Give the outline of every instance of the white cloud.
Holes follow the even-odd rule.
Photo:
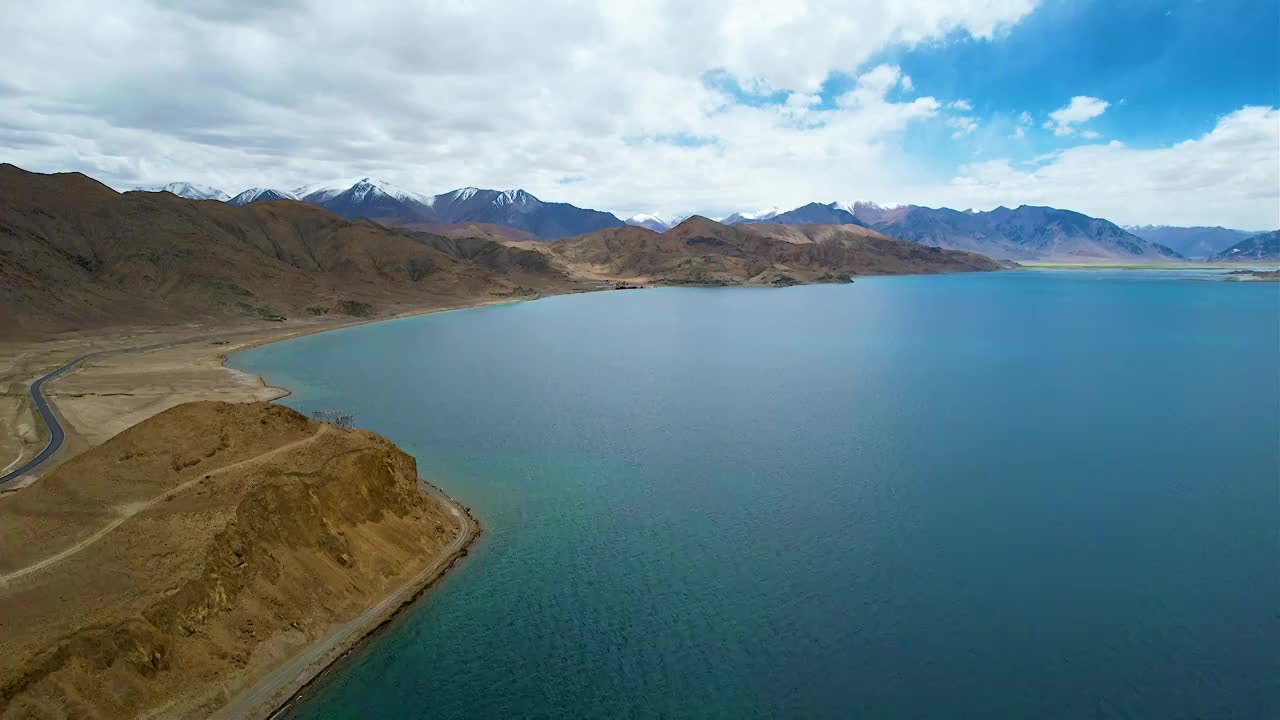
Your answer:
[[[952,109],[966,112],[972,110],[973,108],[969,100],[961,99],[952,102],[948,105]]]
[[[902,139],[912,123],[948,115],[941,101],[923,96],[897,65],[864,66],[887,49],[995,36],[1031,12],[1035,0],[761,0],[663,4],[653,0],[511,2],[296,0],[275,4],[246,0],[186,4],[168,0],[44,0],[38,12],[0,12],[0,158],[36,171],[80,170],[119,187],[176,180],[207,182],[231,193],[256,184],[281,187],[368,174],[429,194],[462,186],[523,187],[544,197],[626,214],[656,209],[661,214],[708,213],[846,197],[983,207],[1027,202],[1061,205],[1127,222],[1176,222],[1263,227],[1277,225],[1277,115],[1274,109],[1248,108],[1225,118],[1205,137],[1154,151],[1094,142],[1056,155],[1026,171],[1011,159],[962,168],[953,182],[928,180]],[[1051,129],[1074,133],[1107,108],[1105,101],[1081,96],[1051,115]],[[721,75],[749,91],[781,94],[782,104],[749,107],[705,79]],[[986,139],[989,131],[958,106],[946,122],[955,133]],[[856,75],[850,90],[826,105],[817,95],[832,72]],[[1015,137],[1034,121],[1023,113]]]
[[[1110,105],[1107,101],[1087,96],[1074,96],[1067,106],[1050,113],[1050,120],[1045,123],[1044,128],[1053,129],[1055,135],[1062,136],[1073,134],[1076,130],[1075,126],[1088,121],[1103,114]]]
[[[864,69],[865,61],[886,49],[994,37],[1033,10],[1037,0],[960,0],[944,4],[923,0],[715,0],[685,5],[652,0],[511,2],[292,0],[285,5],[232,0],[216,3],[182,3],[165,0],[46,0],[39,13],[1,12],[0,151],[6,160],[40,171],[79,169],[119,187],[180,179],[211,183],[231,192],[253,185],[292,186],[311,181],[370,174],[426,193],[462,186],[524,187],[545,197],[623,213],[656,207],[668,214],[801,202],[835,191],[865,196],[891,182],[904,183],[900,134],[910,122],[939,112],[934,98],[913,96],[914,84],[893,64]],[[716,73],[753,92],[786,94],[784,104],[749,108],[705,81]],[[832,72],[860,75],[853,89],[827,109],[814,104],[814,96]],[[670,138],[695,138],[698,143],[674,144]],[[878,168],[875,173],[849,173],[850,168]],[[566,187],[564,177],[586,178]]]
[[[1100,133],[1092,130],[1086,130],[1081,132],[1081,137],[1088,139],[1096,139],[1101,137]]]
[[[1013,133],[1010,137],[1019,140],[1025,138],[1025,128],[1020,126],[1015,129]]]
[[[1223,225],[1248,229],[1275,229],[1280,221],[1280,110],[1268,107],[1246,107],[1221,118],[1213,130],[1203,136],[1156,149],[1133,149],[1119,142],[1083,145],[1053,154],[1031,169],[1019,169],[1008,158],[966,166],[948,187],[919,190],[918,194],[944,206],[989,208],[998,205],[1039,204],[1069,208],[1125,224]]]
[[[971,134],[977,130],[978,124],[973,118],[965,116],[957,116],[946,119],[947,126],[956,130],[952,135],[953,139],[959,138],[965,135]]]
[[[1030,125],[1032,122],[1032,117],[1029,112],[1023,111],[1019,116],[1019,122],[1023,125]]]

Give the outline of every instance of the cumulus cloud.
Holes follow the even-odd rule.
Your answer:
[[[48,0],[38,13],[0,13],[5,82],[0,91],[0,149],[8,160],[40,171],[79,169],[119,187],[178,179],[211,183],[231,192],[251,185],[294,186],[304,182],[370,174],[423,192],[437,192],[464,185],[523,187],[556,199],[622,212],[657,206],[670,214],[789,202],[828,194],[836,187],[859,194],[891,180],[892,171],[852,174],[848,169],[895,165],[896,134],[910,122],[937,112],[935,99],[913,96],[914,85],[895,65],[863,66],[886,49],[994,37],[1032,11],[1036,0],[961,0],[944,4],[920,0],[711,0],[690,5],[652,0],[513,2],[291,0],[287,3],[220,2]],[[834,73],[856,78],[853,89],[827,108],[815,104],[817,93]],[[777,103],[747,104],[706,78],[718,74],[752,96],[782,96]],[[671,138],[700,138],[709,142],[674,144]],[[564,176],[585,178],[567,187],[558,182]]]
[[[929,191],[936,203],[962,207],[992,207],[996,205],[1039,204],[1070,208],[1125,224],[1163,223],[1189,225],[1227,224],[1248,229],[1275,229],[1280,223],[1280,110],[1268,107],[1246,107],[1223,117],[1206,135],[1162,148],[1148,149],[1131,148],[1117,141],[1077,146],[1039,159],[1028,169],[1006,158],[965,166],[948,187]]]
[[[1087,96],[1074,96],[1067,106],[1050,113],[1050,120],[1045,123],[1043,127],[1053,130],[1055,135],[1062,136],[1073,134],[1076,130],[1076,126],[1099,116],[1103,114],[1110,105],[1107,101]]]
[[[254,184],[290,188],[308,182],[369,174],[429,194],[462,186],[523,187],[544,197],[626,214],[655,209],[664,215],[718,212],[840,198],[899,199],[964,207],[1046,201],[1101,213],[1114,204],[1119,182],[1149,214],[1139,221],[1162,221],[1190,203],[1156,201],[1162,191],[1198,199],[1206,223],[1239,224],[1275,206],[1275,170],[1256,167],[1277,154],[1274,113],[1269,146],[1257,132],[1240,146],[1214,140],[1222,132],[1259,121],[1233,116],[1204,138],[1159,152],[1096,144],[1057,155],[1032,171],[1014,163],[966,167],[939,180],[926,178],[903,140],[913,123],[943,120],[961,136],[979,130],[969,99],[949,110],[893,64],[870,65],[872,58],[962,39],[996,40],[1033,10],[1037,0],[709,0],[693,4],[648,0],[515,2],[438,0],[419,2],[320,0],[181,2],[175,0],[44,0],[38,12],[1,12],[0,159],[39,171],[81,170],[119,188],[176,180],[208,183],[232,193]],[[1071,134],[1106,108],[1105,101],[1081,96],[1050,116],[1053,131]],[[1197,193],[1169,189],[1178,177],[1205,183]],[[1248,169],[1250,182],[1222,181],[1232,165]],[[1100,153],[1095,168],[1073,152]]]
[[[949,108],[966,112],[972,111],[973,107],[969,100],[964,99],[960,99],[949,103]]]
[[[947,119],[945,124],[955,130],[952,135],[953,140],[959,138],[965,135],[971,134],[977,130],[978,124],[973,118],[966,116],[955,116]]]

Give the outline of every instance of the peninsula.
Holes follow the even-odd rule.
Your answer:
[[[419,479],[414,459],[372,433],[320,423],[268,402],[288,392],[223,366],[226,354],[252,345],[402,315],[567,293],[661,285],[782,285],[847,282],[855,275],[993,270],[1001,266],[984,256],[911,244],[859,226],[728,226],[696,216],[663,233],[626,226],[544,243],[446,227],[446,235],[345,218],[291,199],[236,205],[158,193],[118,193],[81,174],[41,175],[3,164],[0,168],[0,233],[5,239],[0,275],[0,387],[0,454],[14,475],[0,493],[0,717],[266,716],[450,566],[480,530],[461,505]]]

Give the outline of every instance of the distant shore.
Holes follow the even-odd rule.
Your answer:
[[[1280,269],[1280,262],[1262,260],[1250,262],[1246,261],[1218,262],[1189,260],[1177,261],[1163,261],[1146,263],[1115,260],[1075,261],[1027,260],[1017,262],[1021,267],[1051,269],[1120,269],[1143,270],[1249,270],[1272,271]]]

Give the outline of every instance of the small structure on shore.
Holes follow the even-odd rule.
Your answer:
[[[337,410],[320,410],[311,412],[311,418],[318,422],[331,424],[342,428],[349,429],[354,426],[354,414],[348,412]]]

